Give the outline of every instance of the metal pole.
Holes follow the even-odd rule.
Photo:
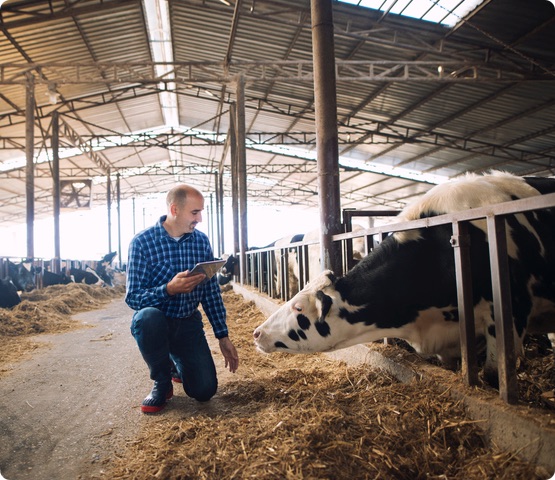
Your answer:
[[[248,249],[247,208],[247,192],[246,169],[246,157],[245,138],[246,134],[245,119],[245,98],[244,94],[245,84],[245,80],[243,75],[239,75],[237,82],[237,121],[236,125],[237,129],[237,167],[239,190],[240,243],[239,247],[240,255],[240,282],[243,284],[246,280],[246,250]]]
[[[60,200],[60,182],[59,159],[59,114],[57,110],[52,113],[52,140],[53,166],[52,170],[53,182],[53,204],[54,226],[54,261],[52,267],[52,271],[55,273],[60,273],[61,267],[60,229],[60,213],[61,209]]]
[[[341,233],[340,206],[340,196],[338,148],[337,113],[334,44],[333,29],[332,0],[311,0],[312,34],[314,70],[314,80],[316,135],[320,216],[321,225],[320,240],[321,269],[332,269],[337,275],[342,275],[341,251],[339,243],[332,241],[332,235]]]
[[[236,106],[233,102],[230,106],[230,128],[229,132],[231,138],[230,142],[231,162],[232,203],[233,235],[233,253],[236,254],[239,252],[239,213],[238,199],[239,195],[238,186],[237,159],[236,121]]]
[[[121,267],[123,261],[121,253],[122,252],[121,247],[121,200],[120,179],[120,175],[118,172],[116,179],[117,204],[117,217],[118,239],[118,249],[119,267]],[[110,249],[108,253],[112,253]]]
[[[107,175],[107,208],[108,230],[108,252],[112,252],[111,243],[112,245],[111,238],[111,181],[110,170],[108,170]]]
[[[30,74],[27,76],[26,91],[26,182],[26,213],[27,235],[27,258],[34,259],[34,123],[35,119],[34,112],[35,108],[34,83],[34,76]]]

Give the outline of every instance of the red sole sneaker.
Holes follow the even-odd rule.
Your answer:
[[[176,383],[182,383],[182,382],[181,378],[177,377],[172,377],[172,381]]]

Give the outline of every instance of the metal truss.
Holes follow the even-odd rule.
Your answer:
[[[300,60],[244,61],[235,60],[228,63],[221,61],[198,61],[166,63],[162,62],[94,62],[72,63],[0,63],[0,84],[27,84],[29,74],[34,77],[35,84],[57,85],[72,84],[161,84],[171,91],[174,84],[187,84],[211,82],[222,83],[234,83],[239,75],[243,75],[246,82],[267,81],[313,81],[313,62]],[[539,72],[532,72],[528,69],[510,68],[506,65],[486,62],[450,61],[368,61],[336,60],[336,81],[341,82],[363,81],[368,82],[467,82],[471,81],[508,82],[531,80],[554,80],[553,74]],[[171,70],[172,75],[159,76],[156,72],[157,67],[164,67]]]

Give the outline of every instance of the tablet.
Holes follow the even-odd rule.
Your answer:
[[[206,281],[214,276],[221,268],[226,262],[225,260],[213,260],[215,261],[201,262],[197,263],[194,268],[189,273],[193,275],[196,274],[201,274],[201,273],[206,275]]]

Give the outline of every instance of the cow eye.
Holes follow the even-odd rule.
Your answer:
[[[294,306],[293,304],[293,309],[298,312],[302,312],[302,310],[303,310],[301,305],[297,304],[295,304]]]

